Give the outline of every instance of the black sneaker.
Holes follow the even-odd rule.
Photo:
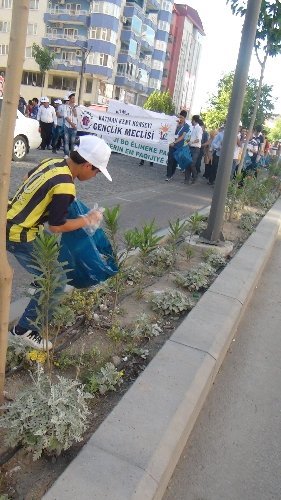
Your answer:
[[[45,339],[42,339],[41,335],[37,331],[27,330],[23,333],[19,334],[19,330],[24,330],[19,327],[15,325],[9,333],[15,337],[26,343],[32,347],[39,350],[46,350],[47,348],[47,344]],[[52,348],[52,344],[49,340],[48,343],[48,349],[51,350]]]

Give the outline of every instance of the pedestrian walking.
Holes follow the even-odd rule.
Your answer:
[[[45,150],[47,146],[48,150],[51,144],[53,127],[57,127],[57,118],[56,113],[54,107],[50,105],[48,97],[41,97],[41,105],[38,111],[37,118],[39,122],[39,131],[41,134],[42,141],[41,146],[41,150]]]
[[[39,102],[37,98],[36,97],[32,99],[32,107],[30,117],[34,119],[37,119],[37,116],[39,108]]]
[[[192,162],[189,168],[185,170],[185,183],[189,184],[190,178],[192,174],[192,185],[196,182],[197,175],[196,164],[200,155],[202,139],[203,131],[200,125],[201,120],[199,115],[194,115],[192,118],[192,126],[189,144],[189,146],[192,158]]]
[[[212,162],[212,168],[210,172],[209,180],[208,184],[213,186],[216,178],[219,160],[224,134],[224,125],[222,125],[219,129],[219,130],[211,144],[211,149],[213,153]]]
[[[175,138],[174,142],[169,145],[168,159],[167,164],[167,172],[166,181],[170,181],[174,174],[177,166],[177,162],[174,157],[175,151],[183,146],[186,134],[189,132],[190,128],[186,122],[187,112],[183,109],[178,116],[178,124],[176,128],[175,134]]]
[[[85,136],[80,138],[80,144],[70,153],[70,157],[66,159],[49,159],[44,161],[34,169],[30,171],[27,178],[19,187],[14,197],[10,200],[8,205],[6,230],[7,236],[7,249],[27,271],[36,274],[36,270],[32,266],[33,262],[32,258],[33,244],[40,226],[44,223],[48,223],[48,230],[56,234],[73,231],[80,228],[99,223],[102,217],[101,211],[94,211],[75,219],[67,219],[67,212],[68,208],[75,198],[76,194],[74,179],[81,181],[88,181],[101,172],[108,180],[113,181],[107,169],[108,162],[111,154],[110,148],[103,139],[93,136]],[[40,293],[36,292],[32,298],[16,326],[11,329],[10,333],[36,349],[46,350],[47,345],[34,326],[36,319],[36,307]],[[47,348],[53,348],[50,341]]]
[[[26,111],[27,104],[25,100],[21,95],[19,98],[18,106],[18,110],[24,115],[25,115],[25,111]]]
[[[201,171],[201,165],[204,154],[206,144],[207,145],[209,137],[209,135],[202,120],[200,120],[199,125],[201,126],[202,130],[202,139],[200,151],[196,164],[196,166],[197,176]]]
[[[64,153],[68,156],[70,151],[74,150],[75,141],[77,133],[77,126],[78,122],[77,115],[75,100],[75,93],[70,92],[68,96],[69,102],[65,104],[64,113]]]
[[[57,99],[55,100],[54,101],[54,106],[57,118],[57,126],[53,128],[52,145],[52,152],[55,153],[59,150],[64,137],[64,110],[63,106],[62,101],[61,99]]]

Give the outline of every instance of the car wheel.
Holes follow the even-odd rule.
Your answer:
[[[28,152],[28,145],[26,140],[23,136],[19,135],[14,138],[13,149],[12,159],[15,161],[23,161]]]

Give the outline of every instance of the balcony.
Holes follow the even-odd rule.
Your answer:
[[[53,62],[52,69],[62,71],[72,71],[79,72],[81,68],[82,63],[81,59],[75,59],[67,60],[60,58],[55,58]]]
[[[78,25],[82,25],[84,26],[89,24],[90,12],[86,10],[74,10],[63,8],[58,9],[50,8],[44,15],[44,23],[54,23],[58,22],[69,23]]]
[[[42,42],[43,46],[56,47],[54,46],[65,47],[73,47],[77,48],[82,47],[86,47],[87,43],[87,37],[82,35],[76,35],[68,36],[70,35],[51,33],[47,33],[44,38],[43,36]]]
[[[145,54],[152,54],[154,50],[154,47],[145,40],[145,38],[141,38],[141,52],[143,52]]]
[[[144,0],[126,0],[126,5],[133,5],[135,4],[138,5],[142,10],[144,5]]]
[[[149,13],[155,13],[159,11],[161,7],[160,5],[160,1],[156,0],[147,0],[146,8],[146,12]]]

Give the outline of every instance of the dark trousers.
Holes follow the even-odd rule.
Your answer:
[[[64,128],[63,124],[62,126],[57,125],[59,126],[53,128],[52,137],[52,148],[55,149],[59,149],[61,145],[61,143],[64,138]]]
[[[50,146],[52,138],[52,130],[54,125],[53,121],[52,123],[45,123],[41,121],[40,120],[41,135],[42,141],[41,145],[41,149],[45,149],[46,147]]]
[[[198,160],[198,158],[200,154],[200,148],[192,147],[191,145],[190,150],[192,158],[192,162],[190,166],[190,167],[185,170],[185,181],[189,181],[192,173],[192,177],[194,183],[197,176],[196,164]]]
[[[217,173],[218,166],[219,160],[219,156],[217,156],[216,152],[213,153],[212,168],[210,169],[209,182],[209,183],[213,184],[215,181]]]
[[[211,161],[207,164],[205,164],[205,168],[204,177],[207,179],[209,179],[211,173],[212,165]]]
[[[200,173],[201,169],[201,164],[204,153],[204,148],[200,148],[200,153],[196,162],[196,168],[197,174]]]
[[[167,170],[167,178],[171,178],[174,174],[177,166],[177,162],[174,158],[174,156],[175,148],[170,146],[169,149],[168,155]]]

